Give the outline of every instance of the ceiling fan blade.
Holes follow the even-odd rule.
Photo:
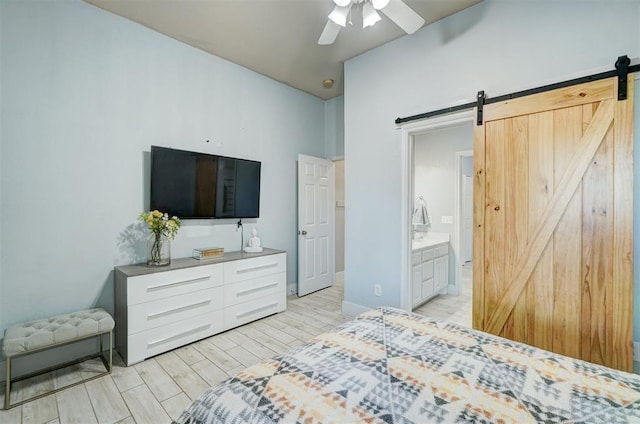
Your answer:
[[[318,45],[329,45],[334,43],[340,30],[340,26],[329,19],[326,24],[323,31],[320,36],[318,40]]]
[[[412,34],[422,27],[425,22],[425,20],[401,0],[391,0],[388,5],[381,9],[382,12],[407,33]]]

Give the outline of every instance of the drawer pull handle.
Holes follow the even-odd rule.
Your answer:
[[[237,274],[241,274],[249,272],[253,272],[266,269],[273,268],[278,266],[278,263],[274,263],[270,264],[259,266],[241,269],[237,270],[236,272]]]
[[[273,307],[278,305],[278,302],[275,302],[268,305],[251,310],[240,314],[236,314],[236,318],[239,319],[244,317],[255,313],[261,311],[272,308]]]
[[[182,285],[195,283],[208,280],[212,277],[206,276],[204,277],[200,277],[192,279],[175,282],[166,284],[157,285],[155,286],[151,286],[147,288],[147,292],[153,292],[151,291],[161,290]]]
[[[169,337],[152,342],[147,344],[147,348],[151,348],[161,344],[176,340],[189,335],[198,333],[211,327],[211,324],[207,324],[202,326],[201,326]]]
[[[164,316],[180,312],[191,309],[194,309],[200,307],[205,306],[211,303],[211,299],[204,301],[183,306],[164,311],[151,314],[148,315],[147,318],[149,320],[155,319]]]
[[[277,282],[273,283],[272,283],[258,287],[254,287],[246,290],[236,292],[236,296],[238,297],[246,295],[250,293],[266,289],[273,287],[275,287],[279,284]]]

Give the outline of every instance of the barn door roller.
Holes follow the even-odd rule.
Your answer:
[[[479,126],[483,125],[483,107],[485,103],[486,96],[484,91],[479,91],[477,94],[477,125]]]
[[[615,64],[616,69],[618,78],[618,100],[627,100],[627,80],[628,70],[630,63],[630,59],[625,55],[618,58]]]

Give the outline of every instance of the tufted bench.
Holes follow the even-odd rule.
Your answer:
[[[103,309],[96,308],[15,325],[6,329],[2,349],[3,353],[6,358],[6,384],[4,410],[78,384],[112,373],[112,334],[115,324],[110,314]],[[106,371],[102,373],[14,404],[10,404],[10,393],[11,383],[35,376],[98,356],[102,358]],[[98,353],[93,355],[69,362],[15,379],[11,380],[11,364],[14,357],[27,354],[92,337],[99,337],[100,349]],[[108,361],[103,354],[103,336],[109,332],[109,338]]]

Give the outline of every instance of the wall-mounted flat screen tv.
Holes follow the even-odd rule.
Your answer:
[[[226,218],[259,218],[261,162],[155,146],[151,146],[150,210],[158,210],[183,219]]]

